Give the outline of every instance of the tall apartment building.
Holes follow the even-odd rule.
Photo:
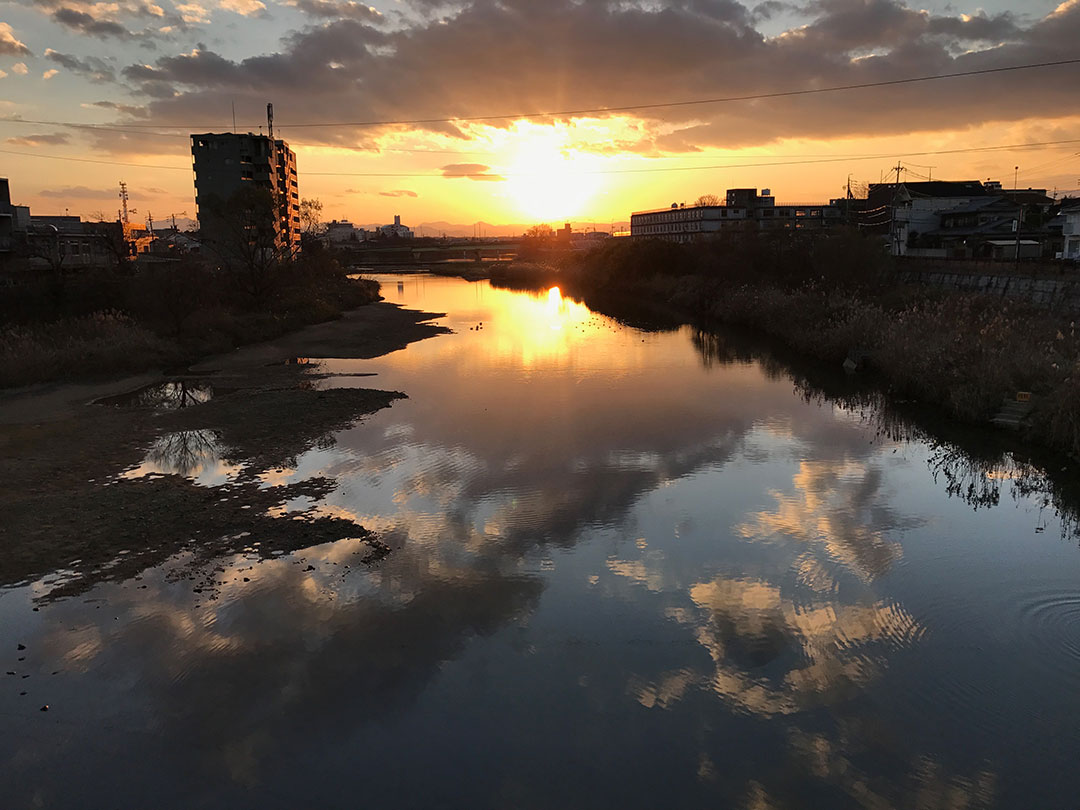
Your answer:
[[[225,236],[223,230],[224,224],[215,213],[213,199],[224,202],[248,184],[268,189],[273,193],[278,208],[275,225],[279,248],[296,248],[300,242],[300,218],[296,160],[295,154],[285,141],[251,133],[191,134],[197,214],[203,239],[208,245]]]

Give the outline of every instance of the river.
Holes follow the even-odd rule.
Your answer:
[[[963,452],[914,431],[884,429],[872,409],[816,395],[767,353],[725,351],[723,337],[634,328],[550,291],[537,296],[444,277],[379,278],[388,301],[448,315],[438,322],[454,330],[372,360],[300,358],[315,390],[372,386],[408,395],[350,427],[335,430],[284,462],[253,470],[222,459],[211,432],[179,463],[159,443],[117,477],[130,480],[180,472],[211,490],[245,475],[263,487],[326,478],[334,484],[269,508],[276,517],[342,517],[378,534],[386,555],[359,559],[351,538],[260,556],[257,533],[209,560],[188,549],[64,599],[44,599],[66,569],[0,589],[1,778],[8,807],[740,808],[1074,808],[1080,791],[1080,554],[1072,528],[1044,494],[1023,486],[1023,465],[968,463]]]

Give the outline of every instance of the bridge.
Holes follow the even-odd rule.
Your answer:
[[[372,246],[343,246],[347,253],[346,262],[351,265],[361,265],[388,269],[395,268],[414,268],[424,266],[463,263],[498,262],[511,261],[517,257],[520,246],[520,242],[481,242],[467,241],[419,245],[415,244],[399,244]]]

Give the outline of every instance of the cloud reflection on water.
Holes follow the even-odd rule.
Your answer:
[[[354,566],[349,542],[326,544],[258,564],[243,555],[214,560],[203,571],[216,582],[215,599],[157,568],[143,582],[102,585],[103,611],[70,602],[50,607],[38,643],[75,672],[57,707],[91,694],[72,732],[0,745],[4,773],[70,797],[48,775],[58,762],[75,758],[88,773],[136,755],[167,804],[196,803],[212,784],[219,803],[288,798],[323,804],[341,799],[340,787],[313,777],[365,767],[362,798],[369,803],[507,805],[508,794],[552,806],[563,788],[591,807],[614,803],[621,786],[640,801],[660,779],[673,806],[799,807],[803,795],[825,800],[817,806],[953,808],[986,806],[997,788],[989,767],[972,769],[924,735],[909,742],[892,714],[861,723],[869,700],[889,705],[889,668],[916,650],[931,629],[892,591],[890,578],[905,559],[904,537],[925,523],[900,505],[894,479],[906,466],[850,414],[800,400],[777,368],[727,360],[716,346],[704,370],[686,331],[647,338],[589,314],[551,330],[551,299],[484,293],[459,282],[446,282],[454,296],[475,296],[461,323],[483,320],[485,329],[429,341],[377,362],[381,383],[408,392],[410,398],[283,464],[250,470],[252,478],[300,481],[325,474],[337,486],[313,499],[311,514],[344,519],[377,531],[393,552],[372,569]],[[567,776],[580,760],[591,770]]]

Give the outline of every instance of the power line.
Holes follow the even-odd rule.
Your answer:
[[[1069,65],[1080,64],[1080,58],[998,67],[942,74],[825,87],[721,97],[609,107],[584,108],[537,113],[499,114],[498,115],[398,120],[310,123],[286,123],[289,128],[352,126],[356,127],[408,125],[518,119],[543,118],[681,107],[812,95],[852,90],[885,87],[948,79]]]
[[[704,166],[651,167],[626,169],[584,170],[573,172],[582,175],[629,174],[720,170],[820,164],[867,160],[895,159],[896,153],[855,157],[845,156],[807,160],[776,161]],[[1024,144],[1017,144],[902,153],[902,157],[1005,151],[1072,144],[1080,144],[1080,139]],[[314,176],[389,177],[441,177],[445,175],[329,172],[308,172],[304,175]],[[494,173],[503,177],[534,176],[536,173],[507,173],[483,172],[448,175],[449,178],[491,177]]]
[[[188,136],[177,133],[168,133],[151,131],[146,129],[132,129],[125,126],[116,126],[105,124],[93,124],[73,122],[4,117],[0,117],[0,124],[30,124],[40,126],[56,126],[68,128],[107,132],[133,134],[173,138],[182,138],[187,139]]]
[[[188,140],[190,136],[174,133],[156,132],[103,125],[51,120],[0,117],[0,124],[27,124],[135,134],[142,134]],[[467,155],[483,157],[498,157],[497,153],[489,151],[463,150],[419,149],[401,147],[386,147],[380,146],[367,150],[360,150],[367,157],[373,157],[383,152],[397,152],[413,154],[438,154]],[[891,155],[816,153],[812,154],[793,154],[786,156],[792,158],[819,158],[833,160],[851,159],[856,160],[891,158]],[[744,159],[737,155],[656,155],[650,156],[638,156],[650,160],[693,160],[708,159],[715,160]],[[1045,147],[1057,145],[1068,146],[1080,141],[1060,141],[1019,145],[1015,145],[1016,149],[1032,147]],[[314,143],[299,141],[290,141],[292,146],[313,146],[323,148],[336,148],[331,144]],[[947,152],[911,153],[912,154],[947,154]],[[983,149],[999,149],[1015,147],[986,147]],[[335,147],[355,152],[351,147]],[[587,151],[588,144],[576,151]],[[695,167],[703,170],[716,167]],[[751,157],[769,157],[763,155]]]
[[[718,170],[822,164],[852,161],[896,159],[896,153],[859,156],[844,156],[807,160],[785,160],[704,166],[673,166],[617,169],[583,170],[573,172],[581,175],[631,174]],[[326,176],[418,179],[423,178],[444,178],[448,179],[535,176],[541,173],[475,172],[449,175],[432,173],[358,172],[317,172],[305,171],[304,176]],[[1058,146],[1080,144],[1080,138],[1056,141],[912,152],[903,153],[900,157],[978,153],[1025,150]],[[168,166],[72,157],[0,149],[0,153],[26,157],[150,169],[191,171],[191,166]]]
[[[111,161],[95,159],[79,158],[65,156],[36,154],[31,152],[20,152],[12,150],[0,149],[0,154],[7,154],[25,157],[60,160],[66,161],[95,164],[123,166],[150,169],[177,170],[191,172],[191,166],[167,166],[127,162]]]
[[[113,132],[174,138],[188,140],[191,136],[178,133],[131,129],[117,126],[53,120],[0,117],[0,124],[15,124],[62,127],[94,131]],[[497,151],[427,149],[385,146],[378,146],[366,149],[330,144],[290,140],[290,145],[296,147],[338,148],[348,151],[363,153],[363,157],[376,157],[385,152],[397,152],[413,154],[436,154],[469,155],[483,157],[498,157]],[[630,151],[620,153],[651,160],[713,160],[744,159],[748,157],[768,157],[768,155],[710,155],[688,154],[662,155],[638,155]],[[877,156],[858,153],[854,154],[820,153],[793,153],[786,156],[790,158],[839,158],[862,159],[876,158]],[[574,151],[588,151],[591,144],[574,145]]]
[[[545,118],[683,107],[802,96],[912,84],[950,79],[1080,64],[1080,58],[1041,62],[877,81],[762,93],[616,106],[571,109],[532,113],[510,113],[476,116],[457,116],[433,118],[331,122],[286,122],[282,128],[360,127],[391,126]],[[125,122],[123,126],[135,132],[168,125]],[[189,124],[175,127],[189,130],[212,129],[216,125]],[[96,125],[88,124],[83,126],[93,129]],[[2,119],[12,121],[26,119]]]
[[[50,120],[0,117],[0,124],[16,124],[70,128],[82,130],[152,136],[188,140],[190,135],[177,132],[163,132],[146,129],[133,129],[121,126]],[[397,152],[423,154],[440,154],[486,156],[491,156],[491,152],[468,150],[417,149],[401,147],[379,146],[360,150],[375,155],[384,152]],[[297,141],[290,141],[291,146],[310,146],[335,148],[333,144],[329,144]],[[356,151],[355,147],[341,146],[336,148]],[[187,129],[177,126],[176,129]]]

